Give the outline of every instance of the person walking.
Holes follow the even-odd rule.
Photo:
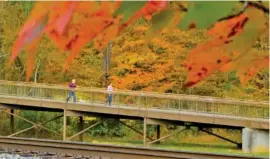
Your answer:
[[[76,85],[76,81],[74,78],[71,83],[69,85],[70,91],[69,89],[69,94],[66,100],[67,104],[68,102],[72,96],[73,98],[73,103],[76,103],[76,98],[75,91]]]
[[[107,100],[105,104],[106,106],[108,102],[109,107],[110,105],[111,107],[112,98],[113,88],[112,83],[107,87],[107,91],[108,95]]]

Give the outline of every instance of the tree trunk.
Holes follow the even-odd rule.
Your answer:
[[[38,73],[39,68],[40,66],[41,60],[39,59],[35,72],[34,77],[34,82],[37,83]]]

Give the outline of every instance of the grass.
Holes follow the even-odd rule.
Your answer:
[[[266,152],[264,153],[245,153],[240,149],[239,149],[235,146],[230,146],[214,144],[210,145],[208,144],[204,144],[184,143],[162,143],[161,141],[161,144],[155,144],[150,147],[165,149],[174,150],[179,150],[196,152],[215,153],[235,155],[244,155],[251,156],[264,157],[268,157],[269,155],[270,154]],[[141,147],[143,144],[143,142],[141,141],[135,141],[111,139],[105,139],[103,138],[98,141],[96,140],[92,140],[92,143],[107,144],[112,144],[126,146],[137,146]]]
[[[206,153],[216,153],[234,155],[244,155],[251,156],[264,157],[268,157],[269,153],[268,152],[262,153],[247,153],[243,152],[240,148],[239,150],[236,145],[232,144],[208,135],[201,135],[197,137],[191,136],[186,136],[180,141],[175,137],[166,140],[161,142],[160,144],[152,144],[151,147],[164,149],[175,150],[179,150]],[[96,144],[109,144],[125,146],[135,146],[142,147],[143,143],[142,139],[140,140],[132,140],[124,138],[108,138],[110,137],[95,138],[89,137],[91,136],[84,135],[84,141]],[[234,136],[236,137],[232,137],[235,139],[239,138],[239,136]],[[79,138],[75,139],[76,140]]]

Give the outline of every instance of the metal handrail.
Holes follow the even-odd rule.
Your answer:
[[[213,97],[207,96],[192,95],[178,94],[166,93],[148,92],[138,91],[122,90],[118,90],[113,92],[115,93],[113,94],[120,95],[141,96],[148,97],[161,98],[179,100],[193,101],[210,103],[223,104],[231,104],[244,105],[248,105],[263,107],[268,107],[270,102],[266,101],[245,100],[243,100],[228,98]],[[22,82],[10,81],[0,80],[0,85],[6,84],[16,86],[21,86],[21,85],[30,87],[39,88],[55,89],[64,90],[69,90],[68,86],[64,85],[48,84],[42,83]],[[106,89],[105,88],[87,87],[82,87],[78,86],[76,90],[78,91],[85,92],[102,93],[106,93]]]

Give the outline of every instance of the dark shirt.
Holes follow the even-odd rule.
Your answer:
[[[69,86],[70,90],[73,91],[75,90],[76,86],[76,84],[70,83]]]

